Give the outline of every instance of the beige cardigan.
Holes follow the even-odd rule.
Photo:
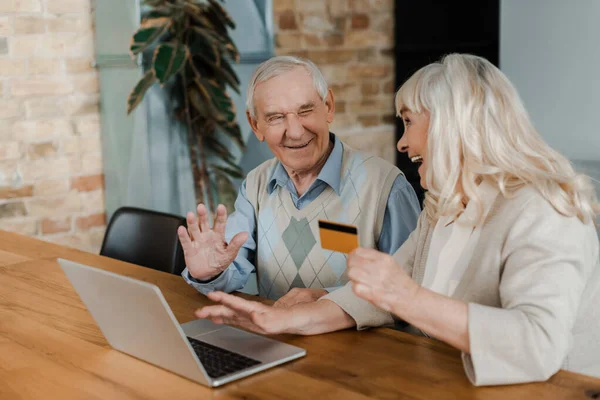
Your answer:
[[[457,262],[469,264],[452,297],[468,302],[468,324],[471,354],[463,354],[463,364],[467,375],[474,385],[506,384],[546,380],[561,368],[600,377],[600,269],[598,236],[593,225],[583,225],[578,219],[561,216],[534,188],[527,187],[520,190],[510,199],[498,195],[481,230],[481,236],[472,254],[463,254]],[[433,227],[422,213],[417,227],[402,247],[394,254],[394,258],[418,283],[422,284]],[[349,284],[323,297],[336,303],[356,321],[358,329],[393,324],[391,315],[356,297]],[[413,332],[420,332],[411,326]]]

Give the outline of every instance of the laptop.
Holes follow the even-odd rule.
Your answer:
[[[208,320],[199,319],[180,325],[171,310],[158,287],[152,284],[63,259],[58,259],[59,264],[111,346],[117,350],[207,386],[216,387],[306,355],[306,350],[225,325],[215,324]]]

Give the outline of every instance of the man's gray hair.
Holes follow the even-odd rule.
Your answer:
[[[328,92],[328,85],[318,67],[310,60],[294,56],[276,56],[260,64],[253,74],[250,80],[247,91],[246,106],[251,116],[256,120],[256,114],[254,106],[254,101],[253,97],[256,86],[261,83],[278,76],[291,71],[300,66],[305,68],[312,78],[314,86],[322,100],[325,100]]]

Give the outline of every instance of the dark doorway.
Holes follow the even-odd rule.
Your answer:
[[[395,25],[396,88],[400,87],[410,76],[420,68],[439,59],[444,55],[455,52],[468,53],[484,57],[497,66],[499,65],[499,25],[500,7],[499,0],[466,0],[459,2],[450,2],[442,0],[396,0]],[[406,154],[397,153],[396,164],[402,170],[422,201],[424,192],[419,183],[420,179],[417,170],[418,166],[411,163]],[[396,139],[399,140],[403,133],[404,128],[401,120],[396,117]]]

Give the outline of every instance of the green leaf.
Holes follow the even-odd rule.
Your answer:
[[[156,8],[146,13],[142,16],[142,20],[145,21],[153,19],[155,19],[167,17],[171,17],[172,14],[171,11],[165,8]]]
[[[242,136],[240,126],[236,123],[234,124],[219,124],[219,126],[222,130],[226,134],[232,139],[233,139],[240,149],[245,150],[246,146]]]
[[[206,47],[211,46],[216,46],[220,52],[228,56],[237,63],[239,60],[239,52],[232,39],[226,34],[221,34],[211,29],[195,26],[192,29],[194,39],[191,51],[193,55],[199,54],[203,53]]]
[[[203,80],[204,86],[210,94],[216,109],[220,112],[221,116],[215,116],[215,120],[231,123],[235,120],[235,105],[232,100],[230,96],[226,93],[224,89],[218,85],[216,81],[212,80]]]
[[[211,164],[210,166],[213,170],[222,172],[223,173],[229,177],[231,177],[237,179],[243,179],[244,175],[242,171],[239,167],[235,169],[216,165],[215,164]]]
[[[227,74],[228,76],[226,80],[235,91],[239,94],[239,86],[240,82],[237,76],[237,75],[231,66],[226,60],[222,60],[221,64],[222,68],[222,74]]]
[[[197,79],[194,86],[190,90],[190,101],[192,105],[204,118],[215,121],[218,125],[221,132],[231,138],[241,149],[245,149],[245,143],[242,136],[240,127],[235,121],[235,106],[232,100],[216,82],[204,79]]]
[[[137,84],[134,88],[129,95],[127,103],[127,114],[129,115],[137,106],[142,100],[145,94],[150,87],[155,83],[156,79],[152,70],[149,70],[144,76]]]
[[[227,27],[225,23],[219,16],[215,11],[214,9],[210,8],[209,8],[206,13],[207,16],[210,20],[212,24],[211,30],[218,34],[218,35],[223,36],[227,35]]]
[[[196,86],[200,93],[203,104],[204,103],[202,107],[207,109],[209,112],[206,114],[204,114],[206,118],[213,120],[223,119],[224,118],[220,115],[221,111],[214,97],[212,84],[208,80],[204,79],[196,79]]]
[[[237,188],[233,184],[232,179],[222,172],[217,170],[213,170],[214,179],[211,179],[211,184],[217,193],[218,202],[225,205],[229,210],[234,208],[235,201],[237,197]]]
[[[165,1],[167,0],[144,0],[143,3],[144,4],[153,7],[157,7],[162,5],[167,2]]]
[[[189,52],[186,46],[182,45],[168,44],[163,44],[155,49],[152,63],[154,72],[161,85],[163,85],[176,74],[182,70],[189,56]]]
[[[213,68],[220,68],[221,56],[221,50],[219,42],[208,35],[206,35],[199,29],[193,27],[193,39],[190,45],[190,51],[192,55],[198,55],[205,59],[207,63],[213,64]]]
[[[236,26],[235,23],[223,6],[220,5],[217,1],[213,0],[209,0],[211,7],[215,12],[217,16],[222,22],[234,30]]]
[[[182,7],[183,11],[191,17],[195,23],[203,27],[210,28],[208,29],[214,30],[214,26],[210,19],[206,16],[207,6],[204,4],[192,4],[185,2]]]
[[[239,81],[236,74],[231,68],[229,64],[225,59],[221,59],[221,65],[222,66],[218,67],[213,64],[202,54],[197,54],[192,57],[192,62],[197,70],[200,70],[210,68],[209,72],[209,76],[212,75],[213,77],[223,81],[231,86],[231,87],[236,93],[240,94],[239,85]]]
[[[226,159],[222,159],[222,161],[223,161],[227,164],[233,168],[234,168],[238,167],[233,160]]]
[[[215,32],[213,30],[201,27],[193,27],[192,30],[200,40],[204,42],[205,45],[220,45],[222,41],[222,37]]]
[[[190,1],[184,1],[183,5],[182,6],[183,10],[187,13],[192,14],[202,15],[203,11],[206,6],[201,4],[194,4],[194,2]]]
[[[214,114],[218,112],[214,107],[210,94],[206,88],[201,84],[199,79],[195,79],[194,84],[188,90],[190,102],[200,115],[206,118],[213,118]]]
[[[238,50],[234,43],[232,41],[224,45],[225,51],[228,55],[235,63],[239,63],[240,61],[240,55]]]
[[[214,134],[220,133],[222,128],[218,127],[211,132],[213,133],[208,133],[202,136],[202,142],[206,149],[211,153],[220,157],[220,161],[224,162],[232,168],[238,168],[234,157],[229,148],[218,139]]]
[[[145,20],[134,34],[132,37],[130,47],[130,53],[132,57],[138,54],[147,48],[166,32],[171,25],[171,19],[166,17],[154,18]]]
[[[203,144],[205,148],[215,154],[221,156],[222,160],[229,163],[229,162],[233,163],[234,158],[230,150],[222,143],[215,137],[211,134],[207,134],[202,136]]]

